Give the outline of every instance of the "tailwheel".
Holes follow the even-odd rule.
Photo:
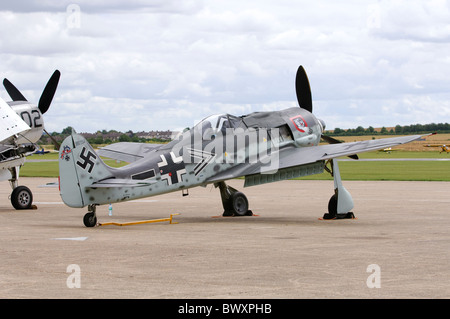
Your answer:
[[[15,188],[14,188],[12,193],[11,196],[11,203],[14,208],[18,210],[28,209],[32,209],[33,207],[32,203],[33,199],[32,193],[30,189],[28,187],[24,186],[19,186]]]
[[[96,208],[96,206],[94,205],[89,205],[88,209],[88,213],[85,214],[83,220],[84,225],[87,227],[93,227],[97,225]]]

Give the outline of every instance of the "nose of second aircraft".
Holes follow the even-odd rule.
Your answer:
[[[326,127],[326,124],[325,123],[322,119],[318,119],[319,123],[319,124],[321,127],[321,132],[325,132],[324,131]]]

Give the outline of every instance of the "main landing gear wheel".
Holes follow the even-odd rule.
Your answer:
[[[252,215],[251,211],[250,214],[248,208],[249,206],[248,201],[245,195],[241,192],[234,192],[229,199],[230,212],[234,215],[241,216],[247,216],[247,215],[251,216]]]
[[[331,160],[325,164],[325,168],[332,176],[334,180],[334,195],[330,199],[328,205],[328,213],[325,213],[322,219],[326,220],[335,219],[353,219],[355,218],[354,214],[350,211],[354,206],[352,197],[342,184],[339,168],[337,160]],[[326,165],[331,162],[331,170]]]
[[[328,205],[328,213],[324,213],[323,219],[350,219],[354,219],[355,217],[352,211],[344,214],[337,214],[338,199],[336,194],[334,194],[330,199]]]
[[[11,195],[11,203],[14,208],[18,210],[29,209],[33,208],[32,204],[33,198],[31,190],[28,187],[24,186],[19,186],[15,188],[14,189]]]
[[[336,218],[337,214],[337,196],[335,193],[330,199],[328,203],[328,213],[323,216],[324,219],[332,219]]]
[[[233,188],[225,184],[225,182],[220,182],[215,184],[216,187],[219,187],[223,206],[224,209],[223,216],[251,216],[253,215],[252,211],[248,209],[249,205],[248,201],[245,195],[241,192],[240,192]]]

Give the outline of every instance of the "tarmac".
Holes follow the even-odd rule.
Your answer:
[[[87,209],[72,209],[63,204],[57,187],[43,187],[48,183],[58,181],[51,178],[20,178],[20,183],[32,189],[37,210],[14,211],[8,199],[11,189],[7,182],[0,183],[0,298],[14,299],[145,298],[180,299],[215,298],[225,299],[262,298],[286,299],[347,298],[379,299],[392,298],[450,298],[450,182],[343,181],[355,201],[354,213],[357,219],[337,220],[321,220],[333,191],[333,181],[286,181],[245,188],[242,180],[230,180],[229,184],[245,193],[255,216],[237,217],[223,217],[219,190],[211,186],[191,189],[186,197],[179,192],[113,205],[112,217],[108,215],[108,205],[98,207],[97,215],[99,223],[116,222],[120,223],[165,218],[174,213],[172,225],[167,221],[155,223],[121,226],[112,225],[88,228],[83,225],[82,219]]]

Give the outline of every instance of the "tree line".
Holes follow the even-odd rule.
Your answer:
[[[376,135],[404,135],[415,134],[438,133],[450,133],[450,123],[432,123],[430,124],[416,124],[403,126],[399,125],[389,128],[383,127],[380,129],[376,129],[371,126],[364,128],[361,125],[354,129],[347,129],[335,128],[334,131],[326,131],[326,134],[332,136],[343,136]]]
[[[167,143],[170,139],[167,134],[159,138],[155,137],[151,138],[142,132],[136,133],[130,130],[126,132],[122,132],[114,130],[104,130],[100,131],[100,130],[94,133],[80,133],[80,135],[84,136],[89,143],[93,145],[107,144],[111,144],[117,142],[129,142],[152,143]],[[72,127],[69,126],[62,130],[62,132],[54,132],[50,133],[50,136],[44,133],[38,142],[39,145],[46,145],[55,144],[54,142],[60,143],[68,136],[72,133]]]

